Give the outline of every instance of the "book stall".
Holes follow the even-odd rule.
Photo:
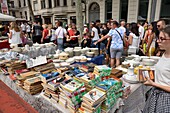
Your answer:
[[[154,65],[160,59],[157,57],[151,57],[132,55],[127,57],[123,63],[118,67],[114,69],[102,64],[104,57],[103,55],[98,56],[98,49],[94,48],[86,48],[82,49],[79,47],[71,48],[67,48],[63,51],[56,50],[56,45],[50,43],[45,44],[35,44],[31,47],[27,46],[23,47],[24,48],[15,47],[9,50],[0,50],[0,69],[1,73],[0,75],[0,79],[5,83],[19,95],[27,102],[33,106],[37,111],[43,113],[43,112],[84,113],[107,113],[122,112],[126,111],[127,113],[134,112],[138,113],[142,109],[145,102],[145,93],[150,88],[145,86],[141,83],[147,80],[145,77],[149,77],[154,80]],[[132,111],[137,109],[139,111]]]

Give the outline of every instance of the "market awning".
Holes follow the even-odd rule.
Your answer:
[[[16,18],[12,16],[8,15],[7,15],[0,13],[0,21],[16,21]]]

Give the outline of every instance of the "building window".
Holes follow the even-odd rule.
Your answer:
[[[169,20],[165,18],[170,18],[170,13],[168,12],[170,9],[170,0],[162,0],[161,9],[160,14],[160,18],[164,18],[165,20]]]
[[[9,2],[11,3],[11,8],[14,8],[14,1]]]
[[[149,4],[149,0],[139,0],[139,9],[138,16],[138,20],[146,20],[147,19],[148,9]]]
[[[19,0],[19,7],[21,7],[21,1]]]
[[[128,11],[128,0],[121,0],[120,3],[120,13],[121,11],[120,15],[120,19],[123,20],[127,21]]]
[[[35,11],[39,10],[38,9],[37,4],[38,6],[37,1],[33,1],[34,12]]]
[[[76,4],[75,0],[72,0],[72,1],[71,5],[73,6],[77,5]]]
[[[24,0],[23,1],[24,6],[26,6],[26,1]]]
[[[54,7],[60,6],[60,0],[54,0]]]
[[[106,4],[105,2],[106,8],[105,6],[106,10],[106,19],[107,21],[111,19],[112,17],[112,0],[106,0]]]
[[[16,17],[16,15],[14,11],[12,11],[12,16]]]
[[[25,17],[27,21],[27,12],[25,10]]]
[[[42,0],[41,3],[41,9],[47,8],[45,6],[45,0]]]
[[[52,1],[50,0],[48,0],[49,6],[49,8],[52,8]]]
[[[22,19],[22,12],[20,12],[20,15]]]
[[[63,6],[67,6],[67,0],[63,0]]]

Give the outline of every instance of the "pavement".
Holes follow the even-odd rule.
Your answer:
[[[18,95],[5,84],[0,80],[0,113],[38,113],[35,109],[21,98],[18,96],[20,95]]]

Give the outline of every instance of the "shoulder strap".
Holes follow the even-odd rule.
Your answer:
[[[118,30],[115,29],[121,38],[122,42],[123,41],[123,37],[121,35]]]

